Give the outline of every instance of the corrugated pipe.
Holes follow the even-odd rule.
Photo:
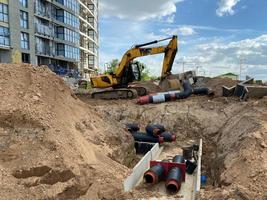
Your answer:
[[[169,172],[167,177],[165,186],[167,191],[171,193],[176,193],[180,190],[182,182],[182,173],[181,169],[177,167],[173,167]],[[173,158],[173,162],[180,163],[184,163],[185,161],[182,155],[177,155]]]
[[[162,179],[163,181],[164,175],[164,167],[160,165],[156,165],[152,167],[146,172],[145,171],[144,178],[145,182],[151,184],[155,184],[161,181]]]
[[[145,129],[148,135],[152,136],[157,137],[165,131],[165,127],[163,125],[155,124],[151,124],[147,125]]]
[[[135,141],[144,142],[158,143],[160,144],[164,143],[164,138],[162,137],[154,137],[144,134],[146,133],[138,132],[134,132],[136,133],[132,133],[132,137],[133,136]]]

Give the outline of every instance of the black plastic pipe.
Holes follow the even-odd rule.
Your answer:
[[[145,171],[144,178],[145,182],[151,184],[155,184],[163,180],[164,176],[164,167],[160,165],[156,165],[152,167],[146,172]]]
[[[165,127],[163,125],[157,124],[150,124],[145,127],[147,128],[145,128],[148,135],[156,137],[165,131]]]
[[[156,143],[160,143],[160,144],[164,142],[164,139],[161,137],[154,137],[147,135],[144,133],[138,132],[134,132],[136,133],[132,133],[132,137],[133,136],[135,141],[146,142]]]
[[[126,127],[129,132],[136,132],[140,130],[139,125],[137,124],[132,123],[128,123],[127,125],[126,123]]]
[[[183,147],[182,150],[183,148],[183,157],[187,160],[191,160],[193,155],[193,147],[191,146],[187,147]]]
[[[176,193],[180,190],[182,181],[182,173],[181,169],[177,167],[173,167],[169,172],[167,178],[165,186],[167,191],[171,193]]]
[[[183,92],[175,93],[176,99],[184,99],[189,97],[192,93],[192,88],[190,82],[188,80],[184,80],[183,83],[183,87],[184,91]]]
[[[168,192],[172,193],[176,193],[180,190],[182,181],[182,173],[181,169],[177,167],[173,167],[169,172],[167,178],[165,186]],[[173,157],[172,161],[175,163],[185,163],[185,160],[183,156],[181,155],[177,155]]]
[[[160,135],[160,136],[164,138],[164,142],[174,142],[176,139],[176,135],[172,134],[168,132],[165,132]]]
[[[185,163],[185,159],[184,158],[182,155],[178,155],[174,156],[172,161],[176,163]]]
[[[209,95],[211,91],[207,88],[194,88],[193,90],[193,94],[198,95]]]

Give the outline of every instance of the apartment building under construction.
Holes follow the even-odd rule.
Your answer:
[[[85,77],[96,70],[98,66],[98,0],[0,0],[0,63],[30,63],[36,65],[47,65],[59,73],[64,73],[70,70],[78,70]]]

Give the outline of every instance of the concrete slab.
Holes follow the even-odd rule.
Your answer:
[[[224,86],[222,86],[222,92],[223,90],[222,95],[225,97],[229,97],[234,95],[235,90],[236,86],[230,87],[231,88]]]
[[[248,92],[246,93],[245,98],[264,98],[262,97],[267,96],[267,86],[263,86],[251,85],[246,85],[246,88]]]
[[[245,86],[241,84],[237,84],[237,85],[234,92],[234,96],[241,97],[239,98],[243,98],[245,94],[244,95],[245,87]]]
[[[202,159],[202,140],[201,138],[199,144],[198,159],[197,170],[195,180],[195,190],[193,192],[192,200],[196,200],[199,194],[201,187],[201,167],[202,163],[201,165]]]
[[[158,143],[156,143],[150,151],[145,154],[145,155],[137,164],[133,169],[131,174],[125,179],[124,184],[124,191],[127,191],[125,192],[132,190],[142,179],[145,172],[149,167],[151,159],[152,160],[158,159],[157,158],[163,149],[163,147],[160,147]]]

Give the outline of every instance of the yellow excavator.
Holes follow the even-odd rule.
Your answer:
[[[134,61],[135,58],[158,54],[164,54],[164,58],[162,70],[161,77],[160,85],[165,86],[164,90],[175,89],[180,89],[180,83],[178,79],[168,78],[172,76],[171,75],[172,66],[177,52],[178,40],[176,34],[172,37],[160,40],[157,40],[143,44],[136,45],[125,53],[122,58],[115,72],[110,74],[102,75],[95,76],[91,77],[91,84],[92,88],[98,89],[92,93],[92,98],[109,99],[114,99],[135,98],[137,95],[140,96],[146,95],[149,92],[144,84],[137,84],[141,79],[142,67],[139,63]],[[170,40],[166,46],[148,47],[150,45],[156,44],[165,41]],[[134,81],[136,84],[131,85]]]

